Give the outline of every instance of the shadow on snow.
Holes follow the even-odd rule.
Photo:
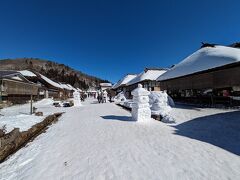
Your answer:
[[[107,116],[101,116],[103,119],[108,120],[112,120],[125,121],[136,122],[131,118],[133,117],[127,116],[121,116],[109,115]]]
[[[175,133],[177,135],[179,135],[194,139],[208,143],[217,146],[237,155],[240,155],[240,111],[232,111],[234,112],[229,112],[212,115],[208,116],[200,117],[184,123],[174,126],[172,126],[176,128]]]

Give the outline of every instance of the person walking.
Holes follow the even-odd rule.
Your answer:
[[[98,102],[99,103],[103,102],[102,101],[102,98],[100,93],[99,92],[97,96]]]
[[[108,97],[107,91],[104,91],[103,94],[103,103],[106,103],[107,101],[107,95]]]

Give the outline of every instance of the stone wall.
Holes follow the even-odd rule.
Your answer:
[[[49,116],[44,119],[43,121],[32,126],[29,130],[21,132],[20,133],[19,128],[15,128],[10,132],[1,136],[0,137],[0,163],[1,163],[10,155],[14,153],[30,141],[46,130],[46,128],[54,122],[56,122],[58,119],[62,114],[63,113],[56,113],[54,114]]]

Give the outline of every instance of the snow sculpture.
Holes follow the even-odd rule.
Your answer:
[[[73,95],[74,106],[81,106],[80,93],[76,91],[75,92],[74,90]]]
[[[145,122],[150,120],[151,118],[151,111],[149,105],[149,99],[148,95],[150,94],[148,91],[143,88],[141,84],[138,84],[138,88],[137,88],[130,93],[133,95],[132,113],[132,117],[134,121],[135,120],[141,122]]]
[[[149,98],[149,102],[151,106],[151,108],[150,108],[153,115],[160,115],[162,119],[161,121],[166,122],[174,122],[174,119],[171,117],[170,112],[172,110],[171,106],[172,108],[174,106],[174,102],[170,96],[164,91],[161,91],[155,92],[154,91],[150,93]]]
[[[123,92],[121,92],[116,96],[115,96],[114,100],[117,102],[122,102],[126,101],[126,98]]]

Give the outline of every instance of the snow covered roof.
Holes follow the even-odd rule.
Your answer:
[[[0,73],[0,78],[5,77],[17,75],[19,74],[19,72],[15,71],[1,70]]]
[[[161,75],[167,71],[166,69],[158,68],[154,68],[152,69],[146,68],[143,72],[138,75],[126,84],[129,85],[130,85],[140,82],[147,80],[153,80],[153,81],[155,80]]]
[[[63,89],[72,90],[72,88],[71,88],[66,84],[59,83],[59,84],[62,88]]]
[[[12,76],[11,79],[21,81],[23,81],[23,79],[22,79],[18,76]]]
[[[125,76],[115,84],[114,85],[112,88],[115,89],[121,86],[126,85],[126,84],[137,76],[137,74],[129,74]]]
[[[24,70],[20,71],[17,72],[20,72],[23,76],[28,77],[37,77],[35,76],[37,75],[32,72],[28,70]]]
[[[76,89],[80,92],[84,92],[79,88]]]
[[[112,87],[112,84],[110,83],[100,83],[100,86],[103,87]]]
[[[72,86],[69,84],[66,85],[72,90],[77,91],[77,89],[76,89]]]
[[[21,73],[17,71],[5,70],[1,70],[0,73],[0,78],[5,78],[19,81],[23,81],[27,83],[33,84],[37,85],[36,84],[30,81],[24,77]]]
[[[61,85],[58,83],[53,81],[45,76],[41,74],[39,74],[42,79],[53,86],[58,88],[63,89]]]
[[[157,80],[165,80],[169,79],[183,76],[210,69],[237,62],[240,62],[240,49],[236,48],[229,47],[217,45],[214,47],[205,47],[200,49],[191,55],[186,58],[178,64],[159,77]]]

